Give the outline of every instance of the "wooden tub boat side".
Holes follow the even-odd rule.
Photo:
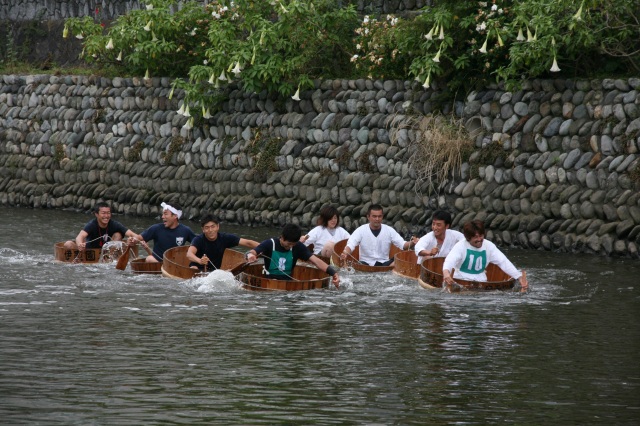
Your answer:
[[[447,285],[447,291],[451,292],[470,291],[482,291],[509,290],[513,288],[515,284],[515,279],[511,277],[495,264],[489,264],[486,269],[487,281],[476,281],[464,280],[455,278],[457,285]],[[418,282],[423,288],[432,289],[438,289],[442,288],[443,279],[442,270],[445,257],[436,257],[424,260],[421,266]]]
[[[364,272],[386,272],[394,270],[394,266],[372,266],[360,263],[359,260],[359,246],[356,246],[355,249],[345,261],[340,260],[340,255],[344,250],[347,243],[347,239],[339,241],[335,244],[331,259],[332,264],[342,267],[347,266],[353,267],[355,271]],[[392,244],[390,246],[389,258],[392,259],[395,255],[402,251]]]
[[[281,280],[269,279],[267,275],[263,275],[263,263],[255,263],[247,266],[236,278],[242,283],[243,288],[256,291],[298,291],[328,288],[331,282],[331,277],[324,272],[314,267],[310,267],[303,264],[297,264],[292,275],[295,280]]]
[[[421,265],[417,263],[417,256],[413,250],[405,250],[399,252],[395,254],[394,260],[394,264],[393,273],[407,278],[414,279],[418,279],[420,275],[420,269]]]
[[[105,263],[109,262],[117,261],[120,256],[123,252],[120,248],[116,249],[115,247],[108,252],[103,254],[101,249],[87,249],[83,251],[76,249],[66,249],[63,242],[54,243],[54,258],[56,262],[71,263],[97,263],[101,262]],[[133,252],[134,256],[137,256],[137,247],[133,247]]]
[[[166,250],[163,256],[163,260],[161,270],[162,275],[169,278],[183,280],[192,278],[201,273],[199,270],[191,268],[189,265],[190,262],[186,256],[189,246],[179,246]],[[238,265],[245,262],[244,254],[236,250],[226,248],[222,261],[220,270],[229,270]],[[209,272],[214,269],[210,264]]]
[[[153,263],[149,262],[146,262],[146,258],[141,258],[133,259],[130,263],[131,271],[135,274],[161,274],[162,263],[157,262]]]

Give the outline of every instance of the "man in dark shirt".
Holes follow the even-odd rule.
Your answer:
[[[334,267],[328,265],[318,257],[312,254],[304,244],[299,241],[302,233],[300,227],[294,224],[285,225],[279,238],[272,238],[264,241],[247,253],[247,260],[250,262],[255,262],[258,255],[262,255],[265,259],[265,267],[269,274],[269,279],[291,280],[293,271],[298,259],[311,262],[319,269],[332,276],[332,281],[335,286],[339,287],[339,275]]]
[[[131,237],[136,237],[136,234],[117,221],[111,219],[111,209],[109,205],[103,202],[95,204],[93,211],[96,217],[88,222],[85,226],[79,233],[74,240],[66,241],[64,246],[68,249],[77,249],[81,250],[90,249],[100,249],[106,243],[110,241],[118,241],[122,240],[124,236]]]
[[[197,236],[193,239],[192,244],[189,248],[187,254],[187,258],[191,261],[190,266],[202,270],[206,268],[210,271],[214,269],[220,269],[224,253],[227,248],[232,248],[240,245],[251,249],[258,246],[258,242],[251,240],[241,238],[234,234],[219,232],[220,226],[220,221],[214,216],[210,214],[206,214],[201,220],[201,224],[203,233]]]

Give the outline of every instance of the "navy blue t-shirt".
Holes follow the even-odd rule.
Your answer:
[[[161,262],[165,251],[171,248],[184,245],[194,239],[196,235],[190,228],[182,224],[173,229],[166,228],[162,222],[151,226],[140,234],[146,242],[154,241],[153,254],[156,259]]]
[[[83,229],[88,235],[86,238],[86,247],[91,249],[100,248],[107,242],[110,241],[115,233],[120,233],[123,238],[128,230],[124,225],[114,220],[110,220],[106,228],[101,228],[98,224],[97,219],[94,219],[88,222]]]
[[[217,270],[221,267],[223,255],[226,248],[236,247],[240,242],[240,237],[232,234],[218,232],[216,240],[211,241],[203,233],[195,237],[192,242],[192,246],[197,248],[196,256],[201,258],[205,253]],[[191,261],[190,266],[196,266],[202,270],[205,266]],[[213,269],[209,263],[208,270]]]
[[[275,251],[285,254],[289,251],[284,248],[280,243],[279,238],[271,238],[260,243],[259,246],[254,249],[258,255],[262,254],[265,258],[265,265],[267,265],[267,269],[276,270],[275,265],[271,268],[268,267],[272,261],[278,261],[280,257],[280,254],[274,256],[273,252],[275,246]],[[282,270],[288,270],[292,271],[296,264],[298,259],[307,261],[312,255],[311,251],[302,243],[298,241],[291,249],[292,259],[291,265],[282,265]],[[269,278],[276,279],[289,279],[292,278],[285,274],[278,276],[278,274],[273,272]]]

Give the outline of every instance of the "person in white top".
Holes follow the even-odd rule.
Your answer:
[[[415,246],[415,253],[417,257],[417,263],[420,264],[427,258],[436,257],[445,257],[457,242],[464,239],[464,235],[457,231],[449,229],[452,221],[451,214],[442,210],[438,210],[433,213],[431,228],[433,230],[422,237]]]
[[[349,238],[345,248],[340,256],[342,260],[346,260],[352,253],[356,246],[359,246],[359,262],[365,264],[372,266],[388,266],[393,265],[393,259],[389,259],[390,245],[392,244],[403,250],[410,248],[419,240],[414,236],[410,241],[405,241],[392,227],[382,224],[383,217],[384,217],[383,209],[380,205],[374,204],[368,208],[367,218],[369,222],[357,228]]]
[[[313,245],[313,254],[330,257],[333,252],[334,245],[338,241],[349,238],[350,234],[343,228],[339,226],[339,213],[337,209],[331,205],[327,205],[321,209],[317,221],[317,226],[311,230],[308,234],[302,236],[300,241],[307,246]]]
[[[519,271],[493,243],[484,239],[485,233],[484,223],[478,219],[466,223],[463,227],[463,233],[466,239],[457,243],[446,257],[443,266],[443,272],[444,282],[451,286],[455,283],[454,278],[476,281],[487,281],[486,268],[490,262],[500,267],[503,271],[520,282],[521,291],[525,293],[528,289],[526,273]],[[452,269],[454,270],[452,278]]]

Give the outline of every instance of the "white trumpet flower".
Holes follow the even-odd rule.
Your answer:
[[[114,49],[114,46],[112,38],[111,37],[105,47],[107,50],[111,50]]]
[[[425,80],[424,85],[423,83],[423,88],[428,89],[430,86],[430,73],[428,73],[427,78]]]
[[[424,36],[426,40],[431,40],[433,39],[433,35],[434,29],[432,26],[432,29]]]
[[[527,27],[527,42],[531,42],[534,41],[534,38],[531,33],[529,27]]]
[[[573,17],[574,20],[579,21],[583,19],[581,18],[584,2],[584,0],[583,0],[578,10],[574,16]]]
[[[225,81],[227,80],[227,78],[225,74],[224,70],[223,70],[218,78],[218,80]]]
[[[151,19],[143,29],[148,32],[152,30],[151,29],[152,22]]]
[[[189,130],[193,128],[194,120],[194,119],[192,116],[191,119],[190,117],[182,128],[185,130]]]
[[[487,33],[487,36],[482,46],[479,51],[481,53],[487,53],[487,49],[488,37],[489,36]]]
[[[298,88],[294,95],[293,94],[292,99],[296,101],[300,101],[300,88],[298,85]]]
[[[232,70],[232,71],[236,77],[241,73],[241,68],[239,62],[240,61],[236,62],[235,66]]]
[[[122,52],[123,54],[122,50],[121,50],[116,58],[117,61],[122,61]]]
[[[524,41],[526,40],[523,34],[522,28],[519,28],[518,34],[516,40],[519,41]]]
[[[148,68],[147,68],[144,78],[144,80],[149,80],[150,78],[149,72]]]
[[[554,54],[554,58],[552,66],[550,69],[550,72],[557,72],[561,71],[557,63],[556,57]]]

